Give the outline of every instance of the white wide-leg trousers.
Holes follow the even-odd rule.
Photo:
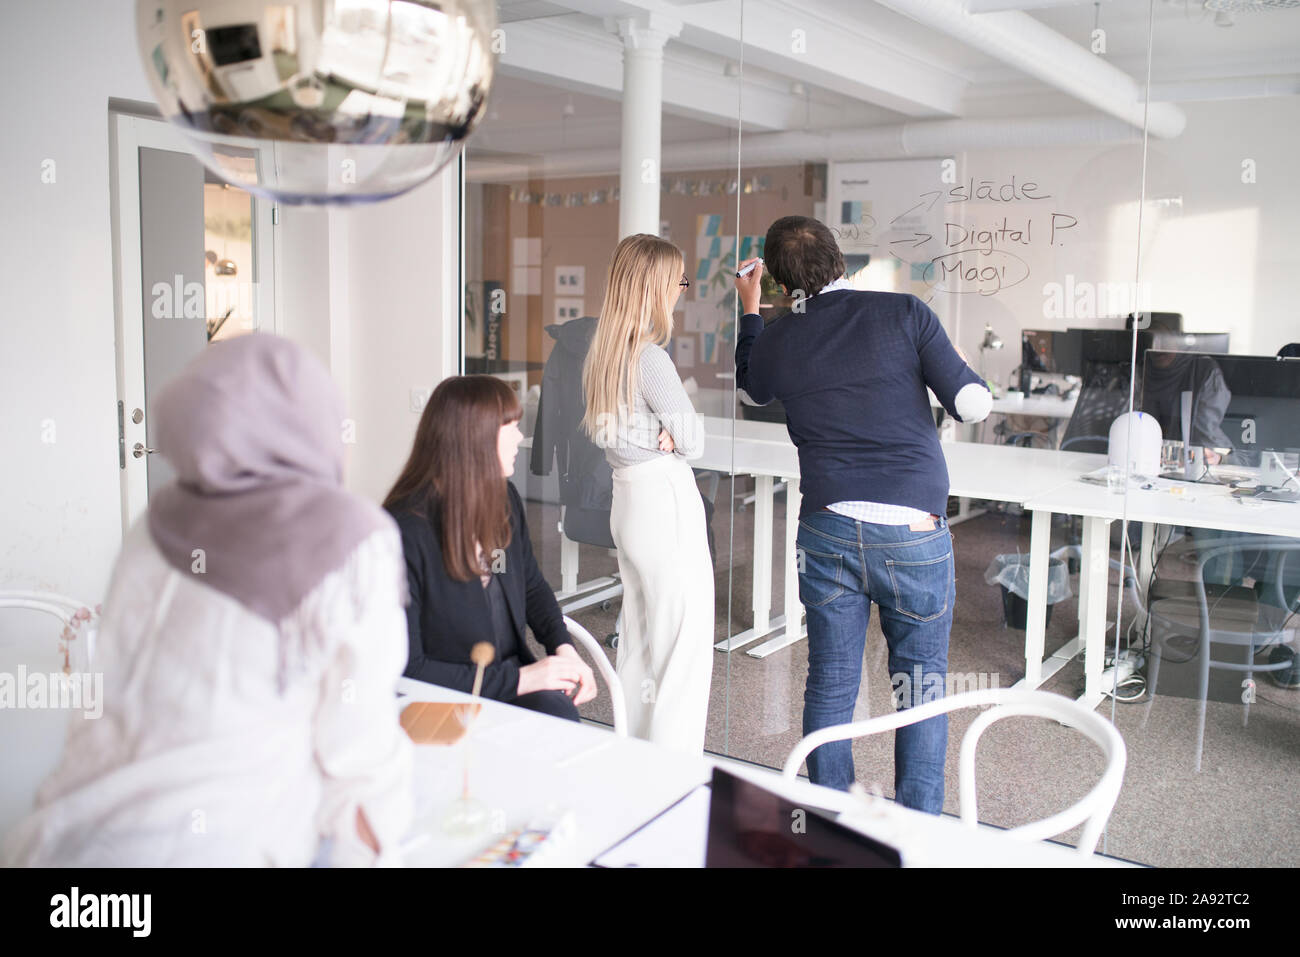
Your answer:
[[[611,528],[624,588],[621,628],[616,665],[626,696],[630,734],[676,750],[697,754],[703,750],[713,659],[714,611],[714,578],[708,550],[703,504],[689,464],[676,455],[666,454],[654,460],[614,470]]]

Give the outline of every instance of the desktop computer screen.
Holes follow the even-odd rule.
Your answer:
[[[1177,331],[1182,330],[1182,314],[1169,312],[1150,312],[1146,314],[1148,327]],[[1135,322],[1135,314],[1129,314],[1125,319],[1125,330],[1131,330]]]
[[[1300,364],[1272,357],[1240,356],[1199,356],[1198,363],[1212,364],[1218,368],[1229,395],[1223,418],[1223,426],[1235,449],[1256,453],[1268,450],[1292,454],[1300,453]]]
[[[1080,335],[1081,364],[1085,378],[1094,378],[1100,373],[1120,373],[1120,378],[1126,378],[1133,353],[1134,330],[1110,330],[1081,329],[1072,331]],[[1143,369],[1146,353],[1151,350],[1184,353],[1227,353],[1229,346],[1229,333],[1189,333],[1153,327],[1148,329],[1137,330],[1136,362],[1139,370]]]
[[[1021,390],[1028,393],[1030,380],[1033,373],[1048,375],[1071,375],[1078,376],[1082,374],[1079,331],[1022,330]]]
[[[1150,349],[1143,356],[1138,408],[1156,419],[1165,440],[1183,441],[1187,445],[1203,448],[1232,449],[1236,446],[1224,429],[1224,416],[1231,397],[1216,360],[1223,357]]]
[[[1230,338],[1229,333],[1199,333],[1155,331],[1151,348],[1165,351],[1186,352],[1210,354],[1228,354]]]
[[[1296,456],[1300,454],[1300,363],[1269,357],[1196,354],[1149,350],[1144,358],[1140,408],[1157,419],[1165,439],[1181,440],[1193,453],[1203,449],[1227,450],[1225,464],[1259,468],[1258,484],[1266,495],[1290,502],[1300,496],[1300,481],[1295,478]]]

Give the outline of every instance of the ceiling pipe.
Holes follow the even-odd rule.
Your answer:
[[[1056,146],[1095,145],[1136,140],[1139,134],[1128,124],[1107,116],[1071,115],[1001,119],[959,120],[930,120],[861,129],[816,132],[788,131],[747,135],[744,139],[742,161],[746,167],[829,161],[876,160],[954,155],[972,149],[1027,149]],[[470,182],[495,182],[525,179],[530,176],[559,177],[616,173],[621,160],[618,148],[567,150],[512,160],[487,155],[476,158],[472,145],[465,173]],[[736,139],[728,137],[711,140],[662,144],[661,168],[666,172],[735,168]]]
[[[964,0],[877,0],[881,5],[955,39],[1141,130],[1145,122],[1151,135],[1166,139],[1180,135],[1187,121],[1183,111],[1169,103],[1151,103],[1147,112],[1141,86],[1128,74],[1025,13],[1014,11],[976,15],[967,12]]]

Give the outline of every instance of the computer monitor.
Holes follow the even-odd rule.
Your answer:
[[[1214,354],[1227,354],[1229,350],[1230,337],[1229,333],[1189,332],[1173,332],[1155,331],[1151,348],[1168,351]]]
[[[1156,418],[1166,439],[1181,440],[1189,451],[1208,449],[1228,450],[1227,463],[1258,468],[1262,497],[1283,501],[1300,501],[1300,482],[1295,478],[1296,456],[1300,454],[1300,363],[1271,357],[1193,354],[1151,350],[1145,355],[1141,408]]]
[[[1141,384],[1138,390],[1138,408],[1156,419],[1165,440],[1182,441],[1186,446],[1200,448],[1234,448],[1222,422],[1231,395],[1214,360],[1220,357],[1152,349],[1143,354]]]
[[[1198,362],[1213,362],[1220,370],[1230,397],[1224,415],[1224,429],[1232,441],[1232,448],[1252,452],[1273,451],[1294,454],[1300,453],[1300,364],[1275,357],[1241,356],[1200,356]]]
[[[1073,329],[1066,332],[1044,329],[1025,329],[1021,334],[1021,364],[1032,372],[1056,373],[1062,376],[1077,376],[1083,371],[1079,367],[1079,329]]]
[[[1021,390],[1027,392],[1033,373],[1077,376],[1082,374],[1080,355],[1080,336],[1078,330],[1068,331],[1034,330],[1022,330]]]
[[[1080,329],[1071,331],[1079,334],[1080,340],[1082,374],[1087,382],[1101,378],[1127,380],[1133,349],[1134,330],[1108,330]],[[1159,328],[1153,324],[1152,328],[1137,331],[1136,361],[1139,371],[1143,368],[1146,353],[1151,350],[1185,353],[1226,353],[1229,347],[1229,333],[1188,333]]]
[[[1179,332],[1182,328],[1182,317],[1181,313],[1163,312],[1150,312],[1144,314],[1146,327],[1159,328]],[[1131,330],[1135,322],[1135,314],[1130,314],[1125,319],[1125,330]]]

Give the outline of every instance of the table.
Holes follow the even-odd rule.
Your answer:
[[[1029,395],[1017,400],[1010,399],[1004,396],[992,400],[991,414],[1021,415],[1053,419],[1069,419],[1073,414],[1078,398],[1067,399],[1061,396]],[[931,392],[930,404],[933,409],[942,407],[938,399]]]
[[[486,700],[470,743],[472,793],[496,814],[495,830],[502,833],[521,827],[552,805],[573,812],[577,827],[562,858],[577,867],[594,859],[710,779],[716,765],[794,800],[838,811],[857,809],[852,796],[801,781],[786,781],[774,771],[706,755],[693,756],[673,752],[634,738],[619,738],[601,727],[571,722]],[[877,801],[869,817],[854,813],[852,826],[901,850],[905,866],[1123,866],[1123,862],[1092,856],[1085,858],[1060,845],[1018,842],[991,828],[966,829],[954,818],[928,816],[886,801]],[[404,844],[404,856],[409,866],[456,866],[482,851],[497,835],[454,840],[433,829],[431,820],[458,795],[466,746],[465,739],[452,746],[416,746],[415,772],[417,824]],[[398,689],[410,700],[469,701],[463,693],[403,678]],[[704,848],[696,846],[686,866],[703,864]]]
[[[1272,503],[1233,498],[1226,486],[1155,480],[1149,490],[1131,482],[1127,495],[1112,493],[1106,488],[1076,479],[1039,493],[1022,504],[1032,513],[1032,527],[1049,528],[1052,512],[1083,517],[1083,543],[1079,595],[1079,636],[1068,647],[1084,645],[1085,693],[1080,700],[1092,708],[1105,697],[1101,682],[1105,653],[1106,597],[1108,584],[1110,524],[1118,519],[1143,524],[1139,577],[1144,586],[1151,578],[1150,557],[1152,537],[1155,525],[1168,525],[1300,538],[1300,503]],[[1042,627],[1039,606],[1034,603],[1035,589],[1046,589],[1047,549],[1042,540],[1031,538],[1030,567],[1030,624]],[[1182,489],[1179,495],[1170,489]]]
[[[788,480],[787,515],[798,515],[798,455],[783,424],[704,417],[706,439],[703,457],[692,462],[695,467],[755,476],[756,485],[753,581],[754,627],[727,638],[714,647],[730,652],[777,631],[777,635],[747,651],[751,657],[762,658],[801,639],[805,634],[798,595],[796,544],[797,522],[786,522],[784,576],[786,609],[800,609],[797,615],[770,616],[770,603],[774,478]],[[1106,464],[1106,455],[996,445],[956,442],[941,444],[948,467],[951,495],[1020,504]],[[1036,688],[1079,651],[1079,642],[1054,656],[1051,668],[1043,669],[1046,607],[1046,558],[1036,577],[1031,559],[1030,608],[1026,631],[1026,671],[1022,686]],[[1050,544],[1050,513],[1031,520],[1031,557],[1038,548],[1045,557]]]

